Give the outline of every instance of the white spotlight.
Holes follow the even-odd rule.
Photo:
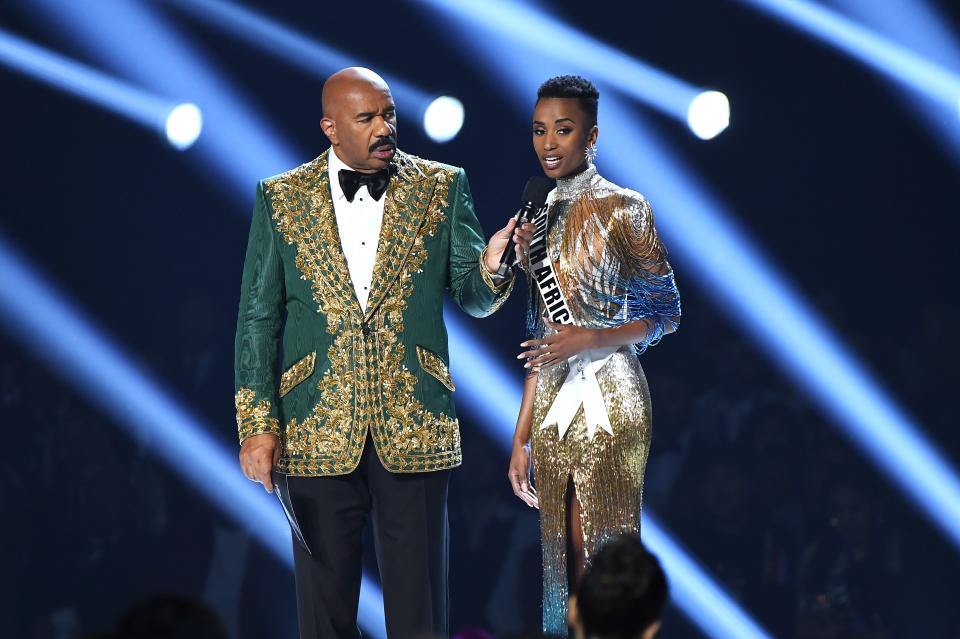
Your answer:
[[[448,96],[440,96],[432,101],[425,111],[423,118],[423,127],[428,136],[437,143],[443,143],[452,140],[461,130],[464,120],[464,106],[458,99]]]
[[[183,103],[172,109],[167,116],[165,124],[165,132],[167,140],[173,147],[181,151],[188,149],[198,138],[202,129],[202,113],[196,105],[191,103]]]
[[[730,116],[730,104],[726,95],[717,91],[704,91],[696,96],[690,103],[687,112],[687,122],[689,127],[697,137],[706,140],[714,138],[729,126]]]

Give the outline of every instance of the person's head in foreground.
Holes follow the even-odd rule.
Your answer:
[[[668,595],[668,587],[665,575],[656,557],[647,551],[638,538],[626,535],[610,542],[596,555],[582,580],[575,599],[571,602],[569,620],[574,629],[577,639],[652,639],[660,629],[660,620]]]

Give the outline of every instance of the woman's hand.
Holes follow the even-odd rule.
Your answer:
[[[523,367],[537,370],[550,367],[563,362],[569,358],[578,354],[597,347],[601,329],[595,329],[579,327],[571,324],[558,324],[545,320],[546,324],[557,332],[540,340],[529,340],[520,344],[521,347],[530,349],[519,354],[516,359],[528,359]]]
[[[508,478],[512,487],[514,494],[530,507],[539,508],[537,495],[535,490],[530,484],[530,454],[528,446],[515,443],[513,449],[508,470]]]

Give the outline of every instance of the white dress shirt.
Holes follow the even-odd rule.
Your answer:
[[[359,188],[352,203],[346,199],[339,182],[339,171],[342,169],[353,170],[337,156],[332,146],[328,156],[328,165],[331,194],[342,248],[347,264],[352,284],[361,307],[365,311],[371,283],[381,227],[386,193],[377,201],[370,196],[366,184]]]

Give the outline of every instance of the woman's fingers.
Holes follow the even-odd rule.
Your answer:
[[[530,359],[542,353],[538,350],[529,350],[520,353],[517,357],[517,359]]]
[[[521,491],[519,474],[517,473],[512,468],[508,474],[508,478],[511,484],[512,488],[514,492],[517,497],[521,497],[522,491]]]
[[[525,366],[526,368],[535,367],[543,367],[548,365],[552,365],[558,362],[566,359],[562,354],[551,351],[540,354],[530,359]]]

